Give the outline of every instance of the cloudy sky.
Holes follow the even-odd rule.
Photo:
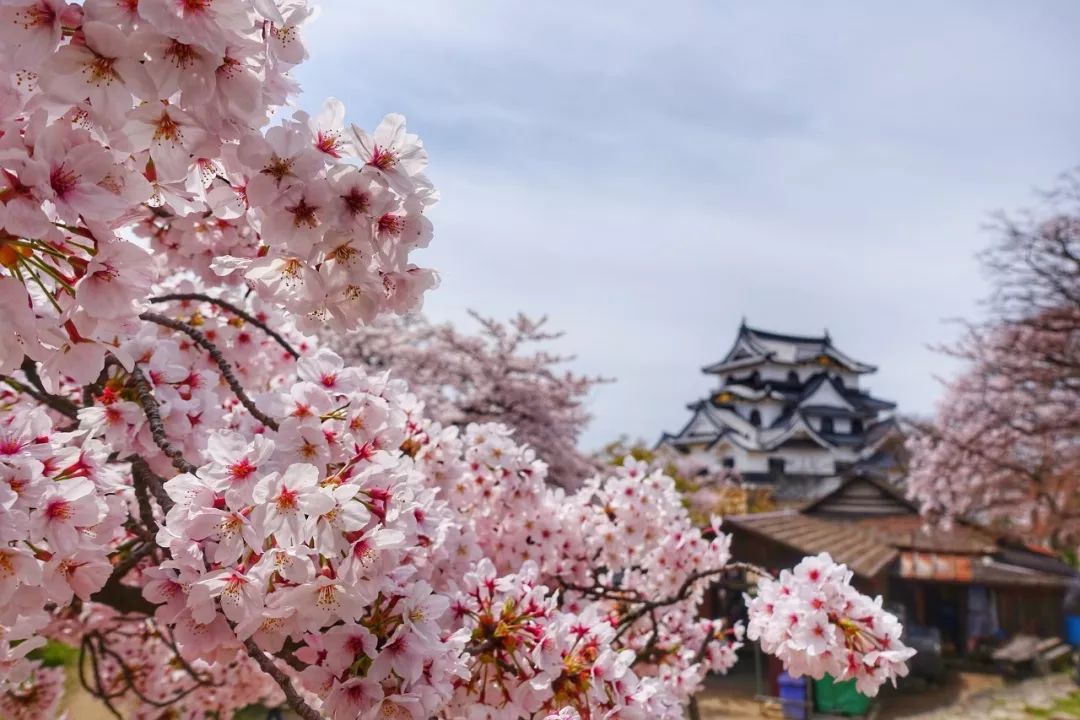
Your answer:
[[[974,314],[985,284],[972,255],[987,241],[985,226],[992,211],[1030,206],[1034,191],[1080,161],[1080,112],[1074,72],[1080,61],[1080,4],[1072,0],[875,3],[849,2],[590,1],[480,0],[322,0],[323,13],[307,30],[312,56],[299,75],[308,109],[332,95],[345,101],[351,120],[371,129],[386,112],[403,112],[426,143],[442,201],[432,212],[437,238],[416,260],[441,270],[444,284],[427,298],[426,311],[436,319],[462,320],[468,307],[490,315],[545,314],[566,334],[561,349],[577,354],[573,369],[618,379],[593,393],[594,426],[582,442],[591,448],[623,433],[652,440],[686,421],[685,405],[710,389],[699,368],[726,353],[740,319],[777,331],[812,333],[828,328],[840,349],[881,367],[868,386],[912,413],[932,410],[949,363],[926,347],[955,333],[946,318]]]

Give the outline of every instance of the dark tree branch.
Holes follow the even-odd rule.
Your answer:
[[[119,720],[124,720],[122,716],[112,703],[113,698],[119,697],[122,693],[110,693],[105,689],[103,680],[100,673],[99,660],[96,649],[93,644],[91,635],[83,636],[80,646],[80,651],[78,663],[78,672],[80,684],[91,695],[100,701],[109,710],[111,714]],[[89,659],[93,675],[93,685],[88,681],[86,675],[86,660]]]
[[[242,385],[236,377],[230,364],[217,346],[213,343],[200,331],[185,322],[176,320],[154,313],[147,312],[140,315],[140,319],[179,331],[187,335],[198,345],[208,352],[217,365],[228,385],[241,403],[251,414],[265,426],[277,431],[279,426],[276,420],[259,410],[252,399],[247,395]]]
[[[131,462],[133,477],[137,487],[141,484],[148,489],[164,513],[168,513],[175,503],[163,488],[165,480],[152,471],[146,461],[140,456],[135,456]]]
[[[263,651],[258,646],[251,638],[243,643],[249,654],[259,665],[262,670],[273,678],[283,692],[290,707],[304,720],[322,720],[322,716],[308,704],[300,695],[287,675],[275,665],[274,661]]]
[[[78,406],[68,398],[51,394],[41,389],[37,389],[5,375],[0,375],[0,379],[18,392],[28,395],[36,401],[73,420],[78,420]],[[26,362],[24,362],[24,375],[25,371]]]
[[[129,374],[133,381],[137,398],[147,418],[155,444],[172,462],[172,464],[178,471],[195,474],[198,468],[186,460],[181,452],[171,444],[166,433],[160,413],[160,408],[154,395],[150,383],[137,365],[133,365]]]
[[[106,605],[122,613],[134,613],[148,616],[152,616],[157,606],[151,603],[144,598],[140,589],[122,583],[121,579],[141,558],[132,553],[135,561],[128,566],[126,561],[115,567],[105,585],[90,597],[92,601]],[[153,545],[148,544],[143,546],[143,550],[148,553],[154,549]]]
[[[46,390],[37,370],[37,363],[28,356],[24,356],[20,368],[27,379],[42,396],[48,399],[47,404],[54,409],[71,418],[77,418],[78,405],[68,398],[50,393]]]
[[[295,359],[299,359],[300,355],[282,336],[263,322],[241,308],[227,301],[199,293],[173,293],[148,298],[151,303],[161,303],[171,301],[196,301],[209,303],[224,308],[249,323],[261,329],[281,346]]]

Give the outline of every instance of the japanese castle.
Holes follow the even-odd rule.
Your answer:
[[[876,367],[852,358],[835,347],[827,331],[821,336],[799,336],[775,333],[749,327],[741,323],[734,344],[723,359],[702,369],[705,374],[716,377],[716,390],[708,397],[688,405],[693,415],[679,433],[662,435],[659,444],[684,452],[704,451],[717,456],[725,467],[735,470],[745,482],[771,484],[777,499],[803,499],[827,493],[839,485],[841,475],[853,471],[866,471],[887,477],[896,461],[888,449],[895,446],[900,431],[892,413],[895,403],[873,397],[859,386],[861,376],[875,372]]]

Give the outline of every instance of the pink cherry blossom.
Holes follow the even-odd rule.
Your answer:
[[[0,5],[0,46],[5,48],[3,64],[8,68],[17,70],[27,68],[33,69],[53,53],[60,41],[62,32],[61,18],[67,6],[63,0],[36,0],[31,2]]]
[[[74,550],[80,545],[80,530],[92,526],[104,517],[104,509],[96,496],[95,489],[91,482],[83,478],[72,479],[55,482],[46,487],[38,501],[39,508],[31,517],[31,532],[34,536],[47,538],[51,546],[62,552]]]

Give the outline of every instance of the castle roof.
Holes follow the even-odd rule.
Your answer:
[[[822,336],[810,336],[783,334],[750,327],[744,321],[740,326],[734,343],[723,359],[703,368],[703,372],[710,374],[724,373],[768,363],[795,366],[817,363],[822,364],[834,363],[858,374],[874,372],[877,367],[859,361],[838,350],[833,344],[827,330]]]
[[[873,462],[888,468],[882,459],[891,440],[899,433],[899,426],[890,415],[896,404],[875,397],[857,386],[857,379],[850,376],[874,371],[874,366],[852,359],[835,348],[828,333],[818,336],[781,334],[750,327],[742,323],[735,342],[725,359],[704,370],[722,374],[720,387],[709,396],[686,405],[692,416],[678,433],[664,433],[657,444],[684,451],[702,450],[721,456],[746,478],[756,472],[774,484],[782,475],[784,488],[796,477],[783,469],[790,463],[796,473],[816,478],[815,483],[797,482],[799,494],[821,489],[821,481],[837,468]],[[784,461],[784,465],[773,465],[774,457]],[[767,474],[762,456],[769,460]]]

